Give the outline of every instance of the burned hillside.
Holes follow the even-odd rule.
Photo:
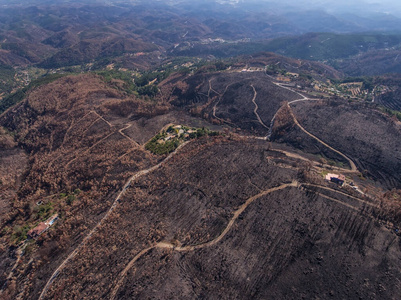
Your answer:
[[[158,85],[158,94],[151,98],[127,92],[100,76],[92,74],[65,77],[28,91],[25,99],[0,116],[0,123],[5,129],[1,142],[9,148],[8,153],[21,155],[18,179],[12,186],[2,229],[0,255],[3,272],[0,276],[3,297],[12,299],[18,296],[26,299],[119,298],[263,298],[273,297],[295,299],[299,295],[309,298],[322,295],[344,298],[375,297],[392,298],[400,287],[392,283],[400,278],[398,257],[401,250],[397,233],[399,222],[397,190],[390,192],[388,188],[397,187],[399,129],[394,121],[372,107],[335,101],[331,97],[311,98],[312,89],[302,88],[303,80],[292,74],[294,80],[279,74],[272,76],[258,66],[249,66],[245,69],[173,74]],[[331,172],[345,173],[345,185],[325,180],[323,175]],[[169,151],[159,153],[148,148],[150,140],[154,147],[167,147]],[[43,230],[33,237],[27,239],[28,232],[37,228]],[[51,226],[39,227],[57,215],[57,221]],[[365,282],[375,283],[363,289]],[[318,277],[321,283],[311,285]],[[165,133],[171,129],[175,135]]]
[[[364,172],[365,176],[370,176],[386,185],[389,188],[400,188],[401,176],[401,162],[400,125],[389,117],[374,109],[358,104],[350,105],[340,101],[325,104],[309,103],[303,102],[292,106],[295,115],[299,121],[306,129],[332,146],[342,151],[355,162],[360,170]],[[290,130],[276,140],[285,142],[300,147],[307,152],[318,153],[318,150],[310,142],[310,138],[299,138],[304,135],[295,125]]]

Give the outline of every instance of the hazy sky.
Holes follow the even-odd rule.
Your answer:
[[[401,0],[380,0],[382,1],[374,0],[217,0],[218,2],[233,3],[241,3],[246,5],[250,5],[253,3],[264,4],[271,3],[285,9],[286,6],[291,7],[298,7],[303,9],[301,10],[314,9],[320,9],[331,12],[344,13],[366,14],[377,13],[390,13],[399,15],[401,12]]]
[[[390,13],[396,15],[401,15],[401,0],[148,0],[150,3],[155,2],[176,3],[183,2],[192,3],[196,1],[201,2],[205,2],[214,1],[222,3],[229,3],[236,4],[242,7],[244,6],[255,4],[269,5],[273,9],[284,9],[299,8],[303,10],[308,10],[319,9],[334,13],[352,13],[360,15],[362,14],[381,13]],[[4,5],[11,4],[20,4],[25,2],[27,5],[40,3],[42,1],[55,4],[63,2],[81,2],[102,3],[125,2],[130,2],[134,3],[142,0],[63,0],[0,0],[0,4]]]

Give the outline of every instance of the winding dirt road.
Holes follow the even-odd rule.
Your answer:
[[[351,169],[352,172],[359,173],[357,168],[354,162],[344,154],[341,152],[335,149],[317,137],[311,133],[306,130],[298,121],[295,116],[289,104],[287,104],[291,115],[296,125],[305,133],[309,136],[316,140],[323,145],[329,149],[333,151],[338,154],[344,158],[349,162]]]
[[[118,204],[120,199],[129,187],[132,182],[140,177],[149,173],[159,168],[169,160],[182,148],[190,142],[186,142],[181,145],[161,162],[154,166],[145,170],[142,170],[133,175],[126,183],[120,193],[118,194],[113,203],[105,215],[94,227],[85,237],[79,245],[75,249],[59,266],[53,273],[47,282],[40,295],[38,299],[44,299],[45,296],[49,288],[58,275],[66,266],[79,252],[88,242],[93,235],[101,225],[105,222],[115,209]]]
[[[123,283],[127,273],[140,258],[151,250],[156,248],[165,249],[171,249],[180,252],[193,251],[212,246],[220,242],[229,232],[240,215],[244,212],[247,207],[257,199],[270,193],[290,187],[297,187],[301,184],[295,181],[294,182],[285,184],[263,191],[256,195],[250,198],[236,210],[234,214],[221,234],[212,240],[203,244],[182,246],[176,246],[168,242],[160,242],[139,252],[128,264],[120,274],[116,284],[111,293],[111,299],[115,299],[119,290]],[[85,237],[77,247],[59,266],[53,273],[47,282],[40,295],[39,299],[44,299],[49,288],[58,275],[66,266],[79,252],[88,242],[96,231],[105,221],[111,214],[117,206],[121,197],[125,192],[134,180],[159,168],[173,156],[177,151],[189,142],[183,144],[179,147],[164,160],[158,164],[148,169],[144,170],[138,172],[129,179],[124,186],[105,215]],[[287,103],[292,117],[296,125],[305,133],[316,140],[323,145],[345,158],[349,163],[353,172],[357,172],[357,168],[353,161],[344,154],[335,149],[312,134],[302,127],[291,110],[290,104],[302,101],[318,100],[316,99],[311,99],[289,88],[278,83],[273,82],[274,84],[297,94],[303,98]],[[222,95],[215,91],[212,87],[210,79],[208,97],[211,91],[215,92],[219,97],[213,108],[213,116],[217,119],[221,119],[216,116],[216,109],[218,104],[230,85],[227,85]],[[254,91],[254,96],[252,100],[255,106],[254,112],[258,120],[265,128],[270,129],[263,122],[257,112],[258,108],[257,104],[255,100],[257,95],[256,89],[251,85]],[[330,188],[319,186],[316,187],[343,194],[369,205],[373,205],[363,200]],[[355,210],[356,208],[349,204],[325,195],[317,193],[323,197],[336,202]],[[99,116],[104,121],[111,126],[113,126],[101,116]],[[125,128],[119,131],[122,135],[122,130],[127,129]],[[274,122],[275,115],[271,121]]]
[[[254,95],[252,101],[255,106],[254,113],[256,116],[260,124],[267,129],[269,129],[269,127],[265,125],[261,118],[260,117],[257,111],[258,111],[258,107],[259,108],[255,100],[256,100],[257,94],[257,92],[254,86],[252,84],[251,86],[254,92]]]
[[[308,162],[312,164],[314,168],[318,169],[321,171],[323,169],[340,172],[345,174],[349,174],[358,173],[360,172],[355,172],[349,169],[323,164],[319,162],[315,161],[312,160],[302,156],[302,155],[295,153],[279,149],[273,148],[270,150],[282,153],[288,157],[302,160]]]
[[[282,190],[289,187],[299,187],[303,186],[308,187],[315,187],[340,194],[356,200],[364,204],[372,206],[377,206],[372,203],[337,190],[325,186],[296,182],[298,181],[293,181],[293,182],[281,185],[261,192],[251,197],[237,209],[221,234],[212,240],[203,244],[182,246],[176,246],[169,242],[160,242],[150,247],[146,248],[141,251],[131,260],[120,274],[116,284],[111,293],[110,299],[112,300],[116,299],[118,291],[121,287],[128,272],[140,258],[150,251],[157,248],[162,249],[170,249],[174,251],[181,252],[195,251],[196,250],[212,246],[220,242],[227,234],[233,226],[235,222],[248,206],[261,197],[276,191]],[[324,198],[340,204],[358,212],[359,209],[347,203],[321,193],[314,191],[315,193]]]
[[[136,261],[149,251],[156,248],[167,249],[171,249],[175,251],[182,252],[192,251],[212,246],[216,244],[222,240],[227,234],[233,226],[235,222],[238,218],[245,210],[249,205],[259,198],[273,192],[284,189],[290,187],[297,187],[299,184],[296,180],[291,183],[283,184],[279,186],[263,191],[256,195],[251,197],[243,204],[237,209],[225,228],[221,234],[212,240],[203,244],[193,245],[183,246],[185,247],[178,246],[178,247],[168,242],[160,242],[139,252],[128,264],[120,274],[117,283],[113,289],[110,298],[112,300],[116,298],[118,290],[119,290],[123,283],[126,275],[128,271],[132,268]]]
[[[347,156],[341,152],[335,149],[314,135],[306,130],[298,121],[295,116],[292,110],[290,105],[298,102],[305,101],[317,101],[321,99],[308,98],[307,96],[306,96],[282,84],[273,81],[274,80],[276,80],[271,76],[265,73],[265,75],[271,79],[273,84],[282,88],[290,91],[300,96],[302,98],[291,101],[286,104],[295,123],[301,130],[309,136],[316,140],[323,145],[341,156],[347,160],[351,168],[351,170],[349,171],[356,173],[360,173],[359,172],[354,162]],[[271,131],[273,126],[274,120],[275,119],[278,112],[278,110],[275,115],[273,117],[271,121],[268,137],[269,140],[271,136]]]

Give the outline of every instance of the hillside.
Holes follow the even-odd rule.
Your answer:
[[[22,181],[23,175],[28,166],[27,154],[21,149],[19,148],[12,135],[1,127],[0,128],[0,189],[2,196],[0,202],[0,224],[3,224],[6,216],[10,211],[11,205]]]
[[[359,66],[348,66],[341,63],[343,59],[354,59],[355,55],[366,54],[370,59],[374,55],[382,57],[388,63],[379,65],[384,69],[377,68],[378,73],[393,72],[400,72],[398,64],[392,64],[386,67],[399,51],[400,35],[393,32],[399,28],[400,21],[396,18],[388,20],[383,16],[366,17],[357,19],[355,15],[347,16],[334,16],[319,10],[300,10],[290,7],[288,12],[271,10],[271,3],[261,4],[257,10],[247,8],[243,10],[243,4],[236,6],[210,1],[188,5],[184,3],[170,3],[137,1],[130,4],[116,3],[107,5],[96,1],[88,4],[63,2],[58,5],[32,4],[28,7],[21,7],[11,3],[0,10],[0,64],[8,66],[26,68],[34,65],[47,69],[52,69],[97,62],[104,65],[116,63],[121,67],[132,66],[141,69],[158,64],[168,56],[229,57],[265,51],[270,51],[290,57],[328,62],[351,75],[371,75],[375,68],[364,70],[366,58],[362,57]],[[381,32],[372,32],[374,23],[380,23]]]
[[[399,152],[400,146],[398,137],[401,129],[400,125],[389,120],[389,118],[380,113],[359,105],[345,105],[344,103],[334,102],[328,106],[316,104],[302,103],[296,104],[293,109],[297,118],[306,129],[329,144],[334,146],[356,162],[360,170],[364,170],[365,175],[370,176],[387,184],[389,188],[400,188],[401,171],[401,153]],[[315,151],[316,148],[312,147],[299,137],[305,136],[298,131],[285,136],[284,139],[297,144],[305,151]],[[337,132],[342,134],[334,134]]]
[[[280,37],[265,40],[239,41],[234,43],[226,42],[216,42],[212,43],[198,42],[193,42],[190,46],[186,43],[181,44],[172,50],[173,55],[199,56],[205,57],[211,54],[219,58],[224,58],[241,55],[248,55],[265,51],[273,52],[280,55],[299,59],[323,62],[344,73],[350,76],[372,76],[390,73],[400,73],[401,70],[398,59],[400,52],[401,35],[397,34],[369,33],[338,34],[334,33],[321,33],[317,32],[300,35]]]
[[[397,230],[401,221],[397,208],[401,200],[389,188],[398,187],[397,146],[382,147],[388,141],[398,143],[399,131],[389,118],[367,107],[321,100],[314,105],[306,96],[312,89],[285,86],[264,71],[258,71],[256,65],[243,72],[243,68],[209,72],[206,66],[195,74],[175,73],[159,84],[160,93],[153,99],[128,94],[114,82],[93,74],[64,77],[28,91],[25,99],[1,115],[0,122],[15,138],[6,137],[12,155],[26,156],[26,160],[19,159],[21,173],[26,167],[24,177],[9,190],[16,198],[8,203],[9,213],[4,216],[0,249],[2,297],[32,299],[68,299],[75,297],[96,298],[100,295],[107,298],[180,298],[184,297],[251,298],[265,299],[269,295],[294,299],[301,293],[308,297],[331,294],[349,298],[381,296],[390,300],[400,287],[393,283],[400,277],[398,262],[399,252]],[[211,128],[220,132],[209,136],[201,129],[191,138],[180,137],[170,154],[157,155],[146,150],[149,139],[172,124]],[[299,101],[290,104],[300,122],[309,130],[331,145],[332,149],[298,132],[285,110],[288,101]],[[359,187],[340,188],[323,180],[322,175],[339,169]],[[57,213],[58,221],[38,238],[25,241],[28,230]],[[325,130],[323,123],[334,108],[336,112],[333,122],[343,124],[342,133]],[[344,121],[360,118],[361,127],[352,126]],[[269,133],[276,140],[287,144],[267,143]],[[293,83],[307,85],[307,79],[295,78]],[[311,286],[307,283],[322,277],[321,284]],[[351,134],[364,131],[360,140]],[[361,281],[373,284],[362,289]],[[167,137],[157,143],[170,143]],[[268,54],[257,59],[272,59]],[[25,150],[15,150],[16,143]],[[324,163],[320,157],[328,159],[331,163]]]
[[[111,299],[398,299],[401,283],[401,92],[400,44],[401,6],[383,14],[384,3],[362,5],[363,1],[279,1],[173,0],[169,1],[37,0],[0,0],[0,299]]]
[[[291,186],[282,186],[298,180],[298,164],[293,165],[295,169],[274,166],[266,160],[266,156],[272,155],[264,143],[238,141],[210,140],[186,146],[177,156],[163,167],[132,185],[122,199],[122,206],[115,211],[108,222],[93,238],[93,242],[82,250],[79,257],[70,262],[46,295],[47,300],[55,297],[68,298],[84,295],[89,298],[115,296],[119,299],[138,298],[174,298],[201,297],[229,299],[262,299],[272,295],[294,299],[301,293],[307,296],[330,294],[346,297],[369,296],[379,293],[385,298],[397,292],[392,280],[399,277],[397,253],[399,248],[388,231],[376,225],[360,211],[358,202],[354,203],[356,212],[351,208],[318,195],[317,191],[301,190]],[[381,282],[382,288],[375,286],[350,290],[344,286],[351,276],[357,287],[364,281],[377,282],[377,277],[386,272],[388,278]],[[232,228],[226,233],[228,221],[247,199],[254,199],[239,217],[234,220]],[[311,287],[302,283],[322,276],[321,285]],[[387,253],[379,257],[375,255],[375,251],[388,247]],[[347,198],[328,192],[330,196],[348,202]],[[65,290],[65,282],[70,282],[71,289]],[[273,187],[282,187],[274,192],[267,192]],[[343,246],[346,241],[355,247]],[[363,279],[357,275],[356,271],[364,274]],[[346,225],[356,222],[356,228]],[[346,261],[342,254],[348,252]],[[69,278],[78,278],[72,283]],[[287,289],[295,284],[296,289]],[[234,180],[239,185],[231,185]],[[345,267],[352,262],[351,268]],[[79,272],[84,269],[90,272]]]

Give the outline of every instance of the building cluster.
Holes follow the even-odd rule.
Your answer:
[[[54,214],[48,219],[44,222],[39,223],[36,227],[30,230],[27,234],[28,238],[34,239],[38,238],[41,234],[48,230],[57,220],[58,218],[58,214]]]

